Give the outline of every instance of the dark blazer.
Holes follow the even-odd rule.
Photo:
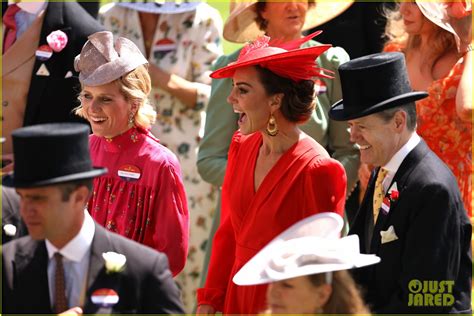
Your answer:
[[[68,43],[62,51],[54,54],[50,59],[44,62],[36,60],[33,70],[24,119],[24,126],[52,122],[78,121],[86,122],[73,114],[72,110],[79,105],[77,98],[81,90],[78,78],[78,73],[74,71],[74,59],[79,54],[89,35],[104,30],[102,26],[93,18],[76,2],[54,2],[50,1],[46,10],[38,46],[47,44],[46,38],[52,31],[61,30],[68,36]],[[36,73],[43,62],[50,72],[50,76],[37,76]],[[65,78],[69,70],[74,75],[69,78]]]
[[[395,174],[392,184],[396,181],[399,193],[398,199],[392,203],[389,211],[386,215],[381,211],[375,224],[371,240],[368,240],[370,223],[374,220],[372,202],[377,169],[372,176],[366,194],[349,233],[358,235],[360,239],[360,248],[362,253],[375,254],[381,258],[381,262],[373,266],[355,270],[354,275],[356,279],[366,290],[366,300],[375,313],[471,313],[471,234],[472,228],[463,205],[455,178],[451,172],[445,165],[427,146],[422,140],[406,157]],[[410,293],[415,294],[417,287],[409,291],[408,285],[411,280],[428,281],[454,281],[452,292],[456,302],[449,306],[410,306]],[[387,231],[392,225],[399,239],[381,244],[381,231]],[[444,289],[434,288],[435,293],[449,293]],[[424,304],[429,305],[428,300]]]
[[[158,314],[184,313],[180,297],[180,293],[172,277],[166,256],[140,244],[108,231],[96,223],[94,237],[92,245],[85,304],[83,308],[84,314],[107,314],[112,313],[145,314],[149,313]],[[32,240],[29,235],[4,245],[3,250],[3,291],[2,295],[3,313],[24,314],[48,314],[52,313],[50,302],[47,272],[48,257],[45,242]],[[94,291],[103,288],[115,289],[119,296],[119,302],[111,308],[103,308],[91,302],[91,296]],[[127,259],[125,270],[119,273],[107,274],[105,268],[102,253],[112,251],[125,255]]]

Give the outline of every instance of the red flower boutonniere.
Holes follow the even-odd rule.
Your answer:
[[[399,192],[396,190],[392,190],[389,194],[389,198],[392,203],[398,200],[399,196]]]

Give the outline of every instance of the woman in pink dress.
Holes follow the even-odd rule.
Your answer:
[[[111,32],[99,32],[90,36],[80,55],[76,57],[75,64],[82,86],[81,105],[75,112],[90,122],[93,133],[90,137],[90,149],[93,163],[107,168],[109,173],[94,180],[93,194],[88,205],[88,209],[94,219],[109,230],[120,234],[164,253],[168,256],[170,269],[174,276],[183,269],[186,260],[188,241],[189,217],[185,193],[181,177],[181,169],[175,155],[161,144],[149,131],[157,115],[147,100],[152,85],[147,69],[147,61],[133,42],[120,36],[115,42]]]

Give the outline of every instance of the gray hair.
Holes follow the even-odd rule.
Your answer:
[[[376,115],[386,122],[390,121],[395,115],[399,110],[404,111],[407,115],[407,121],[406,125],[408,130],[411,131],[415,131],[417,126],[417,120],[416,107],[415,102],[410,102],[410,103],[400,106],[388,109],[381,112],[376,113]]]

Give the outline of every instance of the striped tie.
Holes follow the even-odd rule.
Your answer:
[[[384,197],[384,195],[382,183],[384,179],[388,172],[385,168],[380,168],[375,184],[375,188],[373,198],[373,212],[374,224],[376,223],[381,205]]]
[[[59,252],[55,252],[54,256],[56,264],[55,275],[55,312],[58,314],[63,312],[68,309],[68,305],[66,297],[65,284],[64,273],[63,260],[63,256]]]

